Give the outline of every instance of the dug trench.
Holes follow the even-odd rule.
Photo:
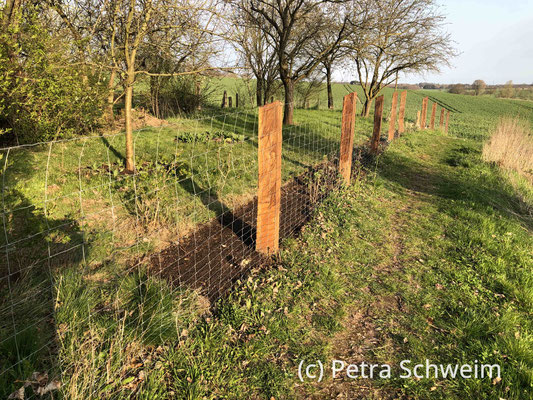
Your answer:
[[[275,259],[258,253],[255,249],[257,209],[257,196],[253,200],[233,210],[226,210],[216,218],[207,223],[201,225],[191,233],[174,244],[148,257],[148,270],[151,275],[166,279],[174,287],[186,287],[198,290],[213,304],[230,290],[238,280],[242,280],[249,270],[267,268],[275,263]],[[334,159],[308,168],[305,172],[284,184],[281,189],[280,220],[280,241],[286,238],[297,236],[301,229],[313,215],[313,211],[330,192],[339,187],[338,171],[338,160]],[[359,173],[360,166],[372,163],[375,157],[368,153],[369,145],[366,143],[354,149],[352,168],[354,173]]]

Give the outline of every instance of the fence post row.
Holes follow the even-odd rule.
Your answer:
[[[354,137],[355,121],[357,94],[354,92],[344,96],[342,118],[342,127],[340,145],[339,172],[347,185],[350,183],[351,175],[352,158]]]
[[[394,92],[392,98],[391,112],[390,117],[388,133],[388,141],[390,142],[394,140],[395,132],[396,120],[397,110],[397,106],[398,92]]]
[[[433,103],[432,106],[432,110],[430,124],[430,129],[433,130],[434,130],[435,124],[436,115],[437,103]]]
[[[405,123],[404,121],[405,115],[406,99],[407,91],[402,91],[400,97],[400,105],[398,121],[398,132],[401,136],[405,131]]]
[[[423,100],[422,104],[422,108],[420,124],[420,129],[425,131],[426,127],[427,110],[428,104],[428,97],[425,97]]]
[[[441,110],[439,124],[439,129],[442,130],[443,130],[444,126],[444,122],[445,110],[443,107]]]
[[[382,95],[376,98],[375,106],[374,123],[373,134],[371,142],[371,153],[377,154],[379,147],[382,119],[384,96]]]
[[[445,132],[446,134],[448,133],[448,129],[450,116],[450,110],[448,110],[447,113],[445,128]]]
[[[277,252],[279,248],[280,212],[281,188],[281,162],[282,140],[282,104],[279,100],[259,108],[258,135],[258,166],[259,170],[258,179],[258,206],[257,217],[256,250],[264,254],[272,254]]]

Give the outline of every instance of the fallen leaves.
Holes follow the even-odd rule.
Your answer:
[[[42,396],[56,390],[60,389],[61,385],[60,381],[56,379],[49,381],[48,374],[47,372],[42,373],[38,372],[33,372],[31,378],[25,381],[23,385],[19,389],[12,393],[8,396],[8,400],[24,400],[26,393],[26,388],[31,387],[33,391],[33,393]]]

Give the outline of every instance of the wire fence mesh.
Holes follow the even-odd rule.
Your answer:
[[[295,234],[309,219],[320,200],[340,184],[338,162],[341,141],[342,113],[330,111],[303,114],[296,125],[283,128],[282,142],[260,147],[258,111],[251,109],[226,109],[213,115],[180,120],[171,125],[134,131],[134,155],[136,170],[131,175],[123,172],[123,134],[102,135],[11,147],[0,150],[2,170],[2,224],[0,275],[0,386],[11,387],[13,381],[27,379],[37,371],[57,371],[57,376],[70,380],[69,390],[86,394],[102,389],[98,383],[83,374],[90,368],[103,368],[109,378],[122,367],[108,361],[131,350],[131,341],[154,345],[170,340],[179,340],[182,331],[204,310],[208,309],[251,269],[268,266],[273,260],[256,248],[258,224],[258,175],[274,176],[277,183],[278,225],[265,235],[276,235],[275,242]],[[88,360],[78,356],[87,352],[105,355],[89,368]],[[261,157],[268,153],[276,155],[275,146],[281,152],[260,171]],[[347,147],[363,143],[370,135],[370,131],[349,141]]]

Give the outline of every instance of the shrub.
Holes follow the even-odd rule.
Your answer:
[[[465,85],[461,84],[455,84],[451,86],[449,90],[449,93],[456,94],[464,94],[466,91]]]
[[[2,133],[12,133],[18,142],[25,143],[55,139],[76,134],[84,134],[98,127],[102,113],[104,102],[103,82],[99,81],[98,77],[89,77],[83,73],[84,68],[72,65],[68,48],[63,38],[51,35],[43,25],[37,16],[37,12],[29,8],[22,14],[20,27],[16,34],[5,30],[0,36],[0,97],[3,101],[0,105],[0,119],[2,123]]]
[[[530,132],[527,124],[517,118],[506,118],[500,119],[490,138],[485,144],[483,150],[483,157],[486,161],[493,162],[504,168],[516,171],[527,178],[533,184],[533,137]]]

